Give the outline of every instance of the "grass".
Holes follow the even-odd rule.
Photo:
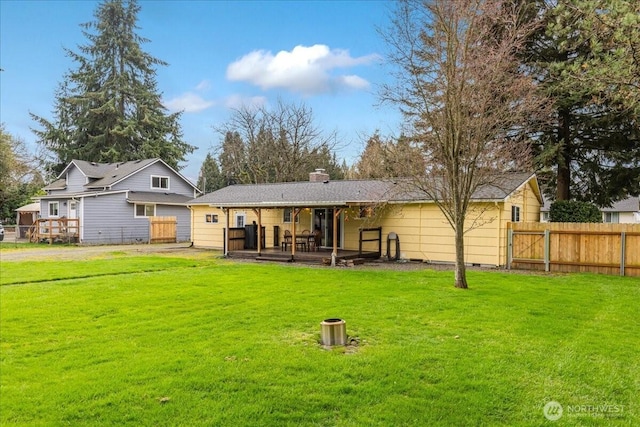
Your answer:
[[[0,425],[314,425],[323,426],[452,425],[551,425],[543,416],[543,405],[552,400],[562,403],[565,413],[557,425],[640,425],[639,315],[640,287],[637,279],[590,275],[534,276],[493,272],[469,272],[470,290],[455,289],[451,272],[313,268],[296,266],[235,263],[217,259],[111,253],[110,257],[74,262],[2,262],[0,277]],[[319,346],[319,321],[331,317],[345,318],[348,333],[359,345],[328,350]]]

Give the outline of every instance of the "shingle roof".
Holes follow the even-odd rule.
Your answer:
[[[599,208],[601,212],[640,212],[640,197],[629,197],[629,198],[616,202],[610,207]],[[541,208],[541,212],[550,212],[550,207],[553,202],[545,197],[544,204]]]
[[[425,201],[425,194],[409,194],[399,180],[345,180],[343,181],[278,183],[268,184],[232,185],[213,192],[192,200],[188,204],[203,204],[224,207],[310,206],[340,206],[354,204],[367,204],[383,202]],[[530,173],[510,173],[502,176],[495,185],[489,185],[479,188],[473,196],[473,200],[503,200],[510,194],[532,177]]]
[[[152,158],[125,162],[109,163],[98,163],[75,159],[71,161],[59,176],[57,180],[45,187],[45,190],[60,190],[66,188],[66,179],[63,177],[67,170],[73,165],[92,181],[83,186],[88,190],[102,190],[111,186],[145,168],[157,162],[163,163],[167,168],[171,167],[158,158]],[[192,183],[178,172],[174,170],[174,172],[195,189],[197,189]]]
[[[84,187],[91,188],[102,188],[107,187],[146,167],[147,166],[160,160],[155,158],[153,159],[148,159],[124,162],[112,163],[106,164],[89,162],[80,160],[73,160],[77,167],[87,176],[91,178],[97,178],[97,180],[89,183]]]
[[[601,208],[601,212],[640,212],[640,197],[629,197],[629,198],[622,200],[615,203],[610,207]]]
[[[66,180],[63,178],[54,181],[44,187],[44,190],[62,190],[66,188]]]
[[[191,197],[178,194],[170,193],[147,192],[129,191],[127,200],[131,203],[149,203],[166,204],[185,205],[191,198]]]

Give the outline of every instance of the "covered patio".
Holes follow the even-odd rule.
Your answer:
[[[318,247],[314,249],[296,250],[296,244],[270,247],[265,246],[263,236],[258,237],[258,241],[263,241],[259,248],[246,248],[244,244],[247,240],[245,228],[231,228],[229,233],[228,246],[234,249],[225,250],[225,256],[240,259],[253,259],[261,261],[290,262],[298,262],[314,264],[334,265],[346,260],[355,260],[378,259],[382,256],[381,227],[369,229],[362,229],[360,234],[362,241],[358,250],[348,250],[337,248]],[[377,250],[363,250],[363,242],[378,242]]]
[[[250,257],[263,260],[319,262],[334,264],[344,259],[379,258],[382,253],[382,243],[381,228],[368,229],[364,221],[355,219],[364,206],[370,208],[384,202],[390,184],[376,181],[331,181],[323,169],[310,173],[310,181],[254,185],[234,185],[226,187],[191,201],[193,240],[199,246],[222,248],[226,257]]]

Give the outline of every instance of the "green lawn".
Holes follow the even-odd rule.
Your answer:
[[[640,283],[639,279],[589,275],[531,275],[469,271],[470,290],[454,289],[452,273],[432,271],[390,271],[365,268],[338,269],[230,262],[213,257],[127,256],[114,253],[88,261],[1,262],[0,273],[0,425],[25,425],[274,426],[285,425],[350,426],[593,425],[640,425]],[[327,350],[318,345],[321,320],[331,317],[345,318],[349,335],[360,341],[357,346]],[[549,400],[563,404],[563,417],[554,423],[544,418],[543,408]]]

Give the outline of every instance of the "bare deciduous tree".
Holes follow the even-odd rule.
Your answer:
[[[225,139],[220,148],[220,161],[223,174],[241,183],[289,182],[308,179],[308,174],[317,168],[325,168],[329,173],[340,170],[332,151],[336,146],[336,138],[334,133],[325,134],[315,124],[312,110],[303,104],[297,105],[279,102],[271,109],[264,107],[257,108],[243,107],[234,111],[229,121],[215,128]],[[342,176],[331,176],[335,179]]]
[[[477,191],[487,186],[499,186],[506,172],[528,168],[528,129],[538,118],[546,115],[544,100],[537,96],[533,80],[519,69],[515,55],[522,49],[525,39],[536,23],[523,21],[521,11],[510,0],[405,0],[397,4],[389,29],[380,32],[390,47],[389,60],[395,67],[395,84],[385,86],[381,92],[381,99],[399,105],[410,125],[413,134],[407,135],[420,150],[424,161],[415,163],[418,167],[408,171],[408,191],[420,193],[436,203],[454,231],[456,252],[455,287],[468,288],[464,258],[464,233],[478,221],[468,217],[472,200]]]

